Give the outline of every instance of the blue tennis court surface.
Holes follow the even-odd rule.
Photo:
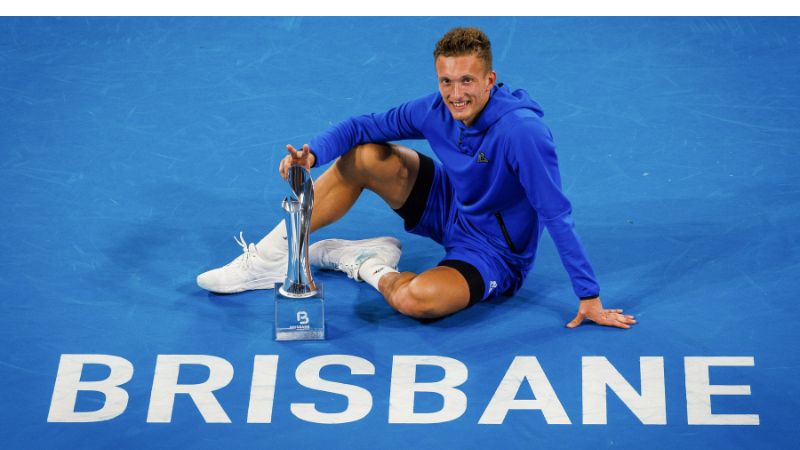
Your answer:
[[[793,18],[176,18],[1,18],[0,23],[0,185],[2,250],[0,336],[0,441],[4,448],[643,448],[792,448],[797,439],[799,347],[797,285],[800,268],[800,156],[800,20]],[[563,185],[573,204],[576,224],[600,280],[604,304],[636,315],[640,324],[627,331],[589,325],[565,330],[578,305],[549,236],[544,236],[535,269],[517,296],[479,305],[442,320],[424,324],[395,313],[369,285],[353,282],[340,273],[317,273],[325,285],[328,341],[280,344],[272,340],[273,291],[216,296],[195,286],[196,274],[231,261],[240,252],[234,234],[257,242],[283,215],[280,204],[288,189],[276,172],[285,144],[302,145],[326,127],[351,115],[384,110],[437,89],[431,53],[437,39],[453,26],[478,25],[492,38],[498,81],[526,90],[543,106],[558,147]],[[376,196],[367,192],[343,220],[315,234],[312,239],[397,236],[405,247],[400,270],[421,271],[437,263],[444,251],[429,241],[403,232],[401,220]],[[432,156],[425,141],[404,144]]]

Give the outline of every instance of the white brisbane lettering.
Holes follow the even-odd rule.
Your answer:
[[[711,414],[711,396],[716,395],[751,395],[750,385],[710,385],[709,366],[754,366],[754,357],[685,357],[685,376],[688,425],[760,425],[759,414]]]
[[[536,357],[518,357],[514,359],[479,421],[480,424],[502,424],[509,410],[513,409],[522,410],[540,410],[548,424],[570,424],[571,422]],[[532,400],[517,400],[516,396],[523,382],[527,381],[536,398]]]
[[[247,420],[248,423],[271,423],[273,407],[277,376],[278,360],[278,355],[256,355],[254,361],[251,389]]]
[[[374,365],[365,359],[349,355],[325,355],[311,358],[301,363],[296,370],[296,379],[301,385],[311,389],[337,394],[347,397],[348,405],[344,411],[333,413],[325,413],[318,411],[314,403],[293,403],[290,407],[293,414],[300,419],[310,422],[326,424],[339,424],[357,421],[368,415],[372,408],[372,397],[369,391],[357,386],[325,380],[320,377],[320,372],[323,367],[330,365],[342,365],[348,367],[353,375],[374,375],[375,371]]]
[[[148,413],[147,422],[164,423],[171,423],[175,395],[180,394],[188,394],[202,415],[206,422],[223,423],[232,422],[212,392],[228,385],[233,378],[234,368],[227,360],[219,357],[206,355],[159,355],[157,359]],[[196,384],[177,384],[181,365],[199,365],[206,366],[209,370],[209,376],[206,381]]]
[[[354,382],[377,373],[372,361],[354,355],[334,354],[311,357],[299,363],[293,372],[297,389],[304,388],[345,397],[346,405],[333,412],[325,400],[309,403],[274,404],[279,368],[279,355],[254,355],[246,422],[256,424],[271,424],[275,408],[290,413],[299,420],[320,424],[343,424],[362,420],[372,412],[374,403],[371,390],[349,383],[322,378],[323,368],[330,366],[343,366],[351,372],[345,378]],[[389,424],[437,424],[461,419],[467,410],[469,388],[485,390],[488,380],[478,380],[468,385],[469,369],[463,362],[446,356],[426,355],[394,355],[390,373],[381,373],[383,377],[390,376],[388,409],[382,412]],[[98,354],[65,354],[60,356],[48,417],[48,422],[95,422],[111,420],[125,413],[130,395],[124,386],[133,378],[134,368],[130,361],[119,356]],[[607,395],[612,392],[643,425],[663,425],[667,424],[664,358],[659,356],[639,357],[639,374],[627,372],[628,380],[604,356],[584,356],[581,360],[582,424],[608,424]],[[230,384],[234,376],[234,367],[226,359],[210,355],[157,355],[146,422],[167,423],[172,421],[175,398],[179,395],[187,395],[206,422],[230,423],[231,419],[215,395]],[[568,424],[572,423],[536,356],[515,356],[484,408],[477,423],[483,425],[502,425],[511,413],[519,421],[540,415],[547,424]],[[708,357],[684,357],[687,420],[689,425],[759,425],[759,414],[712,413],[712,398],[723,395],[750,396],[750,385],[720,385],[711,383],[710,367],[724,367],[726,371],[742,370],[735,367],[755,367],[753,356]],[[197,383],[179,383],[180,371],[192,366],[208,371],[208,377]],[[81,393],[103,394],[104,402],[91,410],[76,411]],[[81,381],[87,366],[104,366],[109,374],[102,380]],[[418,410],[421,397],[440,397],[442,406],[436,411],[422,412]],[[435,369],[443,374],[432,381],[419,381],[420,368]],[[529,389],[534,398],[521,398],[520,391]],[[290,397],[291,391],[279,397]]]
[[[607,387],[615,393],[643,424],[656,425],[667,424],[663,357],[640,357],[640,368],[641,394],[637,393],[634,389],[610,363],[605,357],[596,357],[582,357],[582,380],[583,424],[607,424],[607,406],[606,399]]]
[[[465,365],[456,359],[438,356],[394,356],[393,360],[389,412],[389,423],[403,423],[426,424],[445,422],[455,420],[465,412],[467,405],[467,398],[464,392],[456,388],[465,382],[468,377],[468,371]],[[437,394],[443,398],[445,404],[439,411],[427,413],[419,413],[414,411],[415,397],[416,392],[424,392]],[[422,383],[416,381],[416,370],[419,365],[431,365],[440,367],[444,369],[444,376],[440,381]]]
[[[126,409],[129,397],[127,391],[119,387],[131,380],[133,373],[133,365],[126,359],[113,355],[91,354],[66,354],[61,356],[53,392],[48,418],[48,422],[94,422],[110,420],[122,414]],[[103,393],[106,400],[98,410],[81,412],[74,411],[79,391],[91,391]],[[103,380],[95,381],[80,381],[84,366],[88,364],[104,365],[110,369],[108,377]]]

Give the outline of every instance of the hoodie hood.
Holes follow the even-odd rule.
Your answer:
[[[527,109],[531,110],[541,118],[544,114],[540,105],[532,99],[526,91],[522,89],[518,89],[512,92],[504,83],[498,83],[492,89],[489,101],[475,122],[471,127],[466,127],[462,122],[458,121],[458,125],[466,131],[471,132],[483,132],[491,126],[507,113],[520,109]]]

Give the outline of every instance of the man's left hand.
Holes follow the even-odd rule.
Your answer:
[[[581,325],[584,320],[590,320],[600,325],[628,329],[631,325],[636,323],[634,316],[628,315],[623,315],[621,309],[604,309],[599,297],[593,299],[581,300],[579,310],[577,314],[573,320],[566,324],[566,328],[575,328]]]

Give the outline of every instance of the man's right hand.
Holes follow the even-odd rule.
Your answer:
[[[304,144],[302,150],[295,149],[292,145],[288,144],[286,147],[289,154],[282,159],[279,168],[280,175],[284,180],[288,180],[288,170],[293,165],[299,165],[309,170],[315,164],[315,157],[313,153],[311,153],[310,148],[308,144]]]

